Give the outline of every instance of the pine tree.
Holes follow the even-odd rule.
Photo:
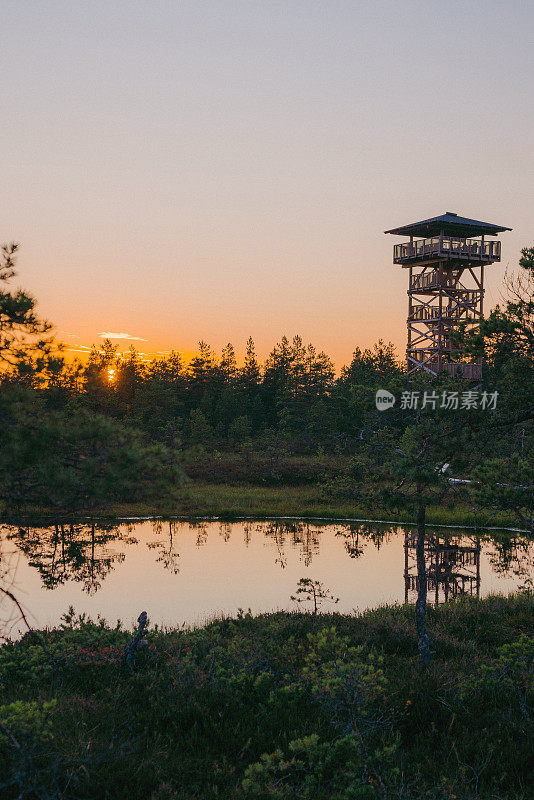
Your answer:
[[[247,341],[244,365],[240,371],[240,382],[243,389],[247,392],[252,392],[257,389],[261,379],[261,374],[255,351],[255,345],[251,336]]]
[[[230,384],[234,384],[237,374],[237,362],[234,348],[232,344],[229,343],[223,348],[220,363],[220,368],[224,381]]]
[[[220,375],[215,356],[209,344],[202,340],[199,343],[199,351],[190,362],[188,371],[189,377],[189,384],[192,391],[193,395],[197,400],[201,398],[206,391],[213,387]]]
[[[59,349],[52,336],[47,336],[53,327],[48,321],[40,319],[36,312],[36,301],[30,294],[20,288],[15,291],[0,288],[0,371],[0,375],[27,379],[31,382],[46,381],[46,373],[49,366],[57,373],[62,366]],[[20,245],[14,243],[2,245],[0,253],[0,287],[16,276],[16,255]]]

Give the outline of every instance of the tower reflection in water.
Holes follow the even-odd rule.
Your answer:
[[[474,537],[458,536],[444,536],[434,533],[428,533],[425,544],[425,558],[427,573],[428,601],[433,600],[436,606],[440,603],[463,595],[480,596],[480,563],[481,545],[480,540]],[[406,530],[404,540],[404,563],[405,602],[415,602],[418,588],[416,553],[417,532]]]

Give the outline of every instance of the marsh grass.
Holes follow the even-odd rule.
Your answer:
[[[327,499],[318,487],[311,485],[278,487],[250,485],[239,486],[223,484],[191,483],[178,502],[166,506],[166,511],[180,516],[215,516],[229,520],[241,517],[268,518],[279,516],[315,519],[358,519],[385,520],[402,523],[413,523],[406,510],[366,506],[353,502]],[[475,513],[467,502],[458,502],[450,505],[428,506],[427,518],[428,524],[461,525],[482,527],[491,514]],[[164,513],[159,506],[145,506],[141,508],[133,506],[113,507],[113,513],[124,513],[135,510],[139,513]],[[517,520],[505,513],[497,513],[491,519],[489,525],[517,527]]]
[[[182,490],[179,498],[171,500],[164,498],[154,503],[136,502],[109,505],[101,509],[97,516],[112,519],[119,517],[154,516],[170,517],[175,516],[186,519],[195,519],[201,517],[216,517],[229,521],[245,517],[257,520],[279,517],[297,517],[305,519],[345,520],[354,519],[396,522],[400,524],[415,524],[406,510],[366,506],[351,502],[326,499],[319,487],[311,485],[293,486],[270,486],[197,483],[191,482]],[[466,502],[456,502],[449,505],[429,506],[427,510],[427,523],[432,524],[483,528],[487,521],[493,527],[517,528],[517,519],[504,512],[493,514],[477,512]],[[24,519],[38,522],[57,521],[57,514],[42,508],[29,509],[23,514]]]

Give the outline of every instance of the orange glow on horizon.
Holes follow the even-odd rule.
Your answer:
[[[72,355],[81,357],[107,333],[125,350],[131,343],[149,359],[176,348],[188,359],[203,338],[217,354],[231,341],[241,359],[251,335],[261,364],[284,334],[290,339],[296,333],[330,357],[338,369],[350,362],[354,349],[371,347],[380,339],[393,342],[401,359],[406,345],[407,271],[392,264],[393,236],[384,236],[384,230],[453,210],[473,219],[496,220],[514,229],[502,236],[503,262],[486,270],[485,310],[499,303],[505,267],[517,265],[521,248],[532,244],[532,135],[534,106],[525,100],[531,96],[533,4],[473,3],[424,5],[418,2],[351,3],[238,3],[196,2],[134,5],[118,0],[86,10],[78,3],[47,3],[45,18],[28,3],[4,3],[3,98],[10,120],[2,129],[4,207],[0,240],[21,242],[17,282],[38,299],[38,312],[53,322]]]

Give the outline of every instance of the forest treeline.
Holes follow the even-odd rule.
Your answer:
[[[430,375],[407,376],[392,344],[379,341],[372,349],[355,349],[351,362],[336,374],[331,358],[297,336],[279,340],[263,364],[258,361],[253,340],[249,338],[243,362],[238,366],[234,347],[229,343],[218,357],[204,340],[189,364],[176,351],[147,363],[133,347],[123,354],[108,340],[92,348],[85,363],[68,361],[49,324],[37,317],[35,300],[24,291],[11,289],[18,246],[6,245],[0,269],[0,333],[0,444],[0,498],[14,508],[30,504],[69,508],[96,508],[105,496],[117,500],[159,496],[182,485],[184,472],[194,477],[272,482],[324,481],[334,476],[342,488],[376,467],[381,469],[404,435],[425,421],[434,432],[447,430],[457,473],[470,469],[475,462],[500,458],[524,461],[532,447],[531,424],[534,377],[534,247],[523,250],[518,277],[509,281],[507,302],[490,313],[477,334],[458,333],[467,354],[485,357],[483,390],[499,394],[494,410],[460,409],[455,413],[419,407],[376,410],[375,390],[387,389],[399,398],[404,391],[456,391],[460,395],[473,386],[443,375],[433,379]],[[475,429],[479,432],[467,445],[464,432]],[[459,421],[464,440],[454,443]],[[369,442],[374,444],[373,458],[369,458]]]
[[[259,363],[252,338],[248,339],[243,366],[238,367],[234,347],[228,343],[219,358],[205,341],[199,342],[198,352],[187,365],[177,351],[148,363],[144,362],[134,348],[123,354],[108,339],[99,347],[93,347],[86,364],[65,365],[47,381],[46,394],[50,403],[62,405],[73,400],[92,411],[103,413],[142,430],[154,440],[172,447],[214,447],[234,449],[250,439],[266,445],[275,437],[296,452],[316,452],[318,446],[331,449],[345,449],[349,439],[355,435],[376,389],[380,386],[390,386],[404,375],[392,345],[381,341],[371,349],[355,351],[352,362],[336,377],[333,363],[327,355],[296,336],[290,341],[285,336],[273,348],[264,364]],[[358,397],[353,390],[361,386],[370,390],[365,397]]]

